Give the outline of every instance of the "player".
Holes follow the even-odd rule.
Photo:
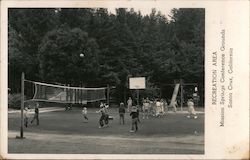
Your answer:
[[[24,121],[25,127],[28,127],[28,117],[29,111],[28,107],[25,107],[24,110]],[[30,105],[29,106],[30,108]]]
[[[104,105],[104,112],[105,116],[104,120],[105,124],[104,127],[108,127],[109,125],[108,126],[109,122],[109,112],[108,111],[109,105],[105,104]]]
[[[124,120],[125,110],[124,103],[121,102],[120,105],[118,112],[119,110],[119,118],[120,116],[119,121],[120,126],[122,121],[123,125],[124,125]]]
[[[154,116],[154,104],[153,100],[149,100],[149,105],[150,103],[149,107],[149,111],[151,116]]]
[[[134,106],[132,106],[130,115],[132,119],[132,127],[130,131],[131,132],[136,132],[138,129],[139,113],[139,111],[138,107]]]
[[[143,101],[143,119],[146,117],[148,120],[149,116],[150,102],[147,96],[146,100]]]
[[[192,98],[190,99],[189,99],[187,103],[188,107],[188,111],[189,115],[186,117],[189,118],[193,117],[195,119],[199,117],[197,116],[194,108],[194,103]]]
[[[97,113],[101,113],[101,116],[99,120],[99,128],[103,128],[104,127],[104,123],[105,117],[106,116],[105,113],[105,105],[101,102],[100,106],[100,110],[98,111],[97,112]]]
[[[160,116],[161,107],[161,103],[160,103],[159,99],[157,99],[155,104],[156,108],[155,107],[156,111],[155,115],[156,117]]]
[[[32,124],[35,119],[37,123],[38,126],[39,124],[39,103],[36,103],[35,112],[35,113],[33,118],[31,122]]]
[[[131,112],[132,102],[132,100],[130,96],[129,99],[127,101],[127,111],[130,112]]]
[[[82,114],[84,118],[84,123],[87,123],[88,121],[87,112],[87,108],[85,107],[83,107],[82,112]],[[85,120],[86,120],[86,121],[85,122]]]

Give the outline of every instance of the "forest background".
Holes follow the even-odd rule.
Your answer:
[[[31,9],[11,8],[8,13],[8,87],[10,90],[10,94],[20,96],[20,86],[21,72],[25,72],[26,79],[48,83],[57,84],[64,84],[72,86],[94,87],[115,86],[116,88],[113,94],[113,98],[117,101],[124,101],[132,94],[129,90],[128,85],[128,81],[129,77],[146,77],[148,92],[157,91],[158,96],[170,98],[173,91],[167,84],[173,84],[181,80],[185,83],[197,83],[200,100],[202,107],[204,102],[204,73],[205,13],[205,9],[199,8],[194,9],[188,8],[172,9],[170,14],[167,16],[153,8],[151,13],[144,15],[134,9],[118,8],[112,14],[107,8],[73,8],[75,9],[63,8]],[[84,53],[84,58],[79,55]]]

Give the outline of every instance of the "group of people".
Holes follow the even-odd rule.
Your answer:
[[[149,117],[149,115],[156,116],[154,117],[159,117],[165,115],[165,113],[168,109],[168,105],[166,101],[167,100],[161,99],[156,99],[152,101],[148,99],[150,98],[145,98],[147,99],[143,99],[142,102],[143,119],[146,118],[148,119]]]
[[[138,129],[138,122],[140,122],[139,117],[139,110],[138,106],[131,106],[129,110],[128,108],[128,111],[130,114],[132,121],[132,126],[130,132],[136,132]],[[125,117],[125,113],[126,111],[125,106],[123,102],[121,102],[118,110],[119,114],[119,122],[120,126],[122,123],[124,126],[125,122],[124,117]],[[128,105],[132,105],[132,103],[128,103]]]
[[[174,101],[171,105],[170,101],[168,105],[168,103],[165,99],[161,99],[157,98],[153,100],[149,100],[149,98],[147,98],[142,100],[142,105],[143,119],[146,118],[148,119],[150,115],[151,116],[156,117],[160,117],[166,114],[166,112],[170,109],[168,108],[173,108],[173,111],[176,112],[177,110],[177,101]]]
[[[109,115],[109,110],[108,112],[109,107],[108,105],[102,102],[100,104],[100,109],[95,113],[100,113],[99,124],[99,128],[104,128],[109,126],[109,120],[112,120],[113,118],[113,117]],[[139,114],[139,108],[136,106],[132,106],[130,111],[129,112],[132,119],[132,127],[130,131],[130,132],[134,132],[138,130]],[[119,122],[120,126],[122,123],[124,126],[125,122],[125,115],[126,111],[125,106],[123,102],[121,102],[119,108],[118,107],[119,118]],[[82,112],[82,114],[84,118],[84,122],[88,122],[87,112],[87,108],[85,107],[83,107]]]
[[[177,110],[177,104],[176,100],[173,104],[170,103],[168,106],[168,103],[163,99],[156,99],[153,101],[149,100],[149,98],[147,98],[142,100],[142,118],[145,119],[149,119],[149,116],[159,117],[166,114],[170,105],[172,105],[174,112],[178,111]],[[138,131],[138,123],[140,122],[139,115],[140,110],[138,105],[133,105],[132,99],[130,96],[127,102],[127,111],[131,117],[131,124],[132,124],[130,132],[134,132]],[[109,106],[101,101],[100,108],[96,113],[100,113],[99,126],[99,128],[109,127],[109,121],[111,118],[108,111]],[[119,119],[119,124],[124,126],[125,122],[125,116],[126,110],[125,103],[121,102],[118,109]],[[196,119],[198,117],[195,111],[194,107],[194,103],[192,99],[193,98],[190,98],[187,103],[188,107],[188,113],[187,118],[194,118]],[[88,121],[87,112],[87,108],[83,107],[82,113],[85,120]]]
[[[30,122],[31,124],[35,121],[36,121],[36,125],[39,125],[39,103],[36,103],[36,105],[34,109],[34,114],[33,118]],[[31,108],[31,107],[29,104],[27,108],[26,106],[24,109],[24,123],[25,127],[28,127],[29,121],[29,115],[30,113],[29,108]]]
[[[142,103],[143,119],[146,118],[148,119],[149,117],[149,115],[151,115],[155,117],[159,117],[165,115],[167,115],[166,114],[170,107],[172,107],[174,112],[177,112],[177,108],[178,106],[177,101],[172,102],[174,103],[169,102],[169,105],[166,100],[162,99],[155,99],[154,101],[150,101],[147,97],[146,99],[143,99]],[[188,110],[188,114],[187,118],[191,118],[192,117],[196,119],[198,117],[195,111],[194,107],[194,103],[192,98],[189,98],[187,102]]]
[[[100,104],[100,108],[97,112],[96,110],[96,113],[100,113],[101,117],[100,115],[99,122],[99,128],[101,128],[108,127],[109,125],[109,119],[110,119],[108,111],[109,106],[106,104],[102,102]],[[85,123],[88,122],[87,109],[88,108],[84,107],[83,106],[82,113],[84,120]]]
[[[109,115],[108,110],[109,106],[106,104],[102,102],[101,102],[99,111],[96,112],[101,114],[101,116],[99,120],[99,128],[108,127],[109,125]]]

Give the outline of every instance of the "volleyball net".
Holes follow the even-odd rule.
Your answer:
[[[102,100],[106,100],[106,93],[107,87],[92,88],[76,87],[72,87],[64,85],[51,84],[26,80],[25,81],[26,101],[43,101],[47,102],[66,103],[81,104],[85,104],[88,102],[94,102]]]

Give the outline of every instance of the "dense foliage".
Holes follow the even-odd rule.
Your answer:
[[[186,82],[198,82],[200,90],[202,96],[204,85],[204,47],[205,13],[204,9],[173,9],[169,18],[153,9],[150,15],[144,15],[131,9],[127,9],[121,8],[117,9],[115,14],[109,13],[107,9],[100,8],[96,9],[9,9],[9,87],[14,92],[20,92],[20,81],[21,71],[25,72],[27,79],[52,83],[59,83],[75,85],[94,86],[103,86],[109,84],[117,87],[117,95],[119,99],[123,99],[123,95],[127,90],[128,76],[147,76],[147,86],[163,88],[165,84],[172,83],[177,79],[182,79]],[[78,56],[82,53],[84,57]]]

